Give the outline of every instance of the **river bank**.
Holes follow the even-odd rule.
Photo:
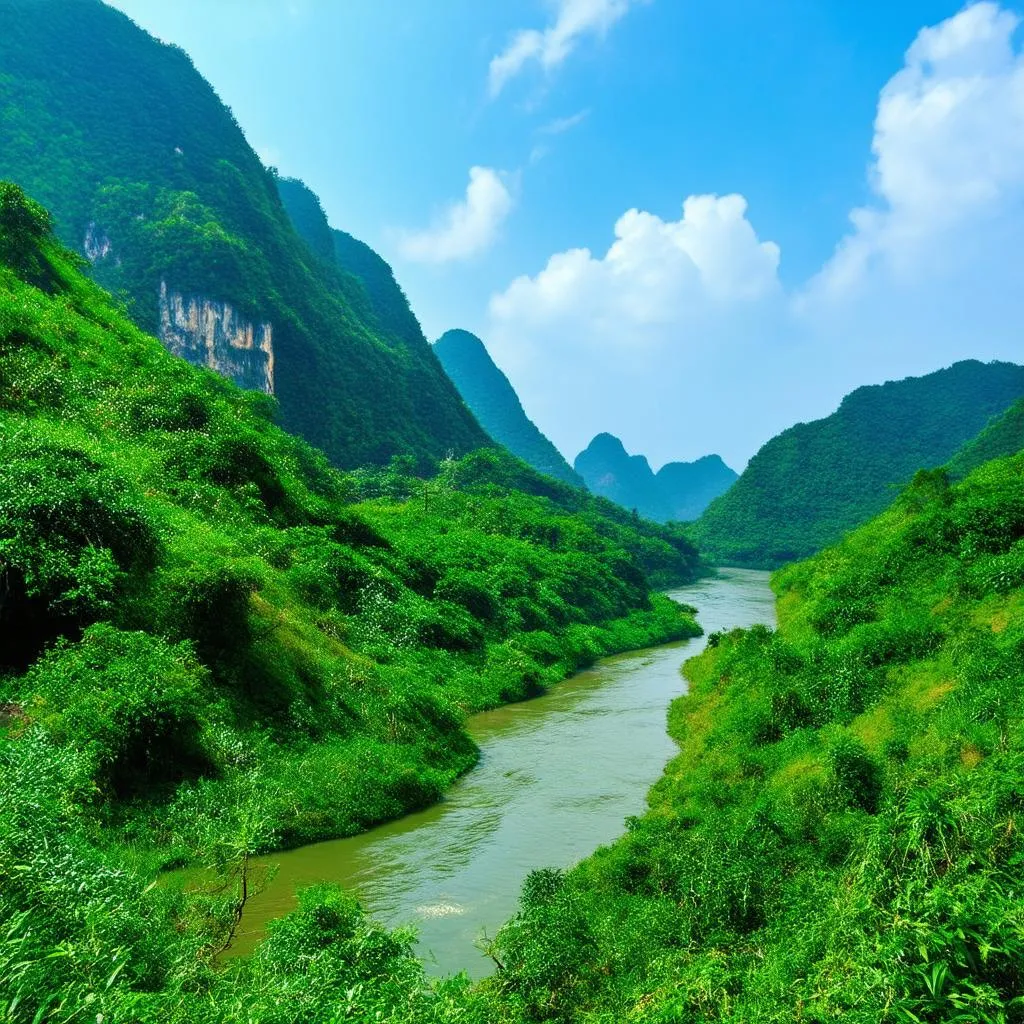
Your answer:
[[[481,751],[480,764],[454,785],[439,804],[349,838],[317,843],[259,859],[254,877],[271,876],[248,904],[231,952],[245,954],[263,937],[267,923],[295,908],[295,890],[319,882],[334,882],[355,893],[374,917],[390,925],[413,922],[419,934],[419,950],[431,970],[444,974],[462,970],[479,977],[492,966],[477,947],[481,936],[490,935],[515,911],[521,882],[532,869],[548,866],[567,867],[621,833],[625,817],[643,812],[646,794],[676,750],[665,728],[667,705],[684,691],[682,662],[704,649],[705,636],[605,659],[556,686],[540,697],[472,716],[467,727]],[[765,572],[727,569],[719,576],[668,592],[673,599],[696,606],[705,633],[774,620],[774,601]]]

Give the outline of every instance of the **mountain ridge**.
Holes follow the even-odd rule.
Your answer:
[[[635,508],[638,514],[658,522],[689,521],[697,518],[712,499],[724,492],[738,476],[717,454],[706,455],[692,462],[668,462],[654,474],[645,456],[628,454],[620,439],[604,431],[595,436],[586,449],[577,456],[574,465],[591,490],[629,508]]]
[[[734,485],[711,503],[694,526],[694,536],[711,558],[721,563],[769,569],[816,552],[886,507],[895,492],[920,469],[941,466],[1024,393],[1024,368],[1010,362],[963,360],[929,374],[858,388],[846,395],[835,412],[821,419],[793,425],[774,437],[757,452]]]
[[[452,328],[434,342],[433,348],[445,371],[483,427],[493,438],[537,470],[574,486],[585,487],[582,477],[572,469],[558,450],[528,417],[516,392],[507,377],[493,361],[482,340],[471,332]]]

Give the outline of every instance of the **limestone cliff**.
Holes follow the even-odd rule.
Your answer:
[[[240,316],[230,303],[194,295],[186,296],[169,288],[166,281],[161,280],[159,294],[159,336],[169,350],[196,365],[204,366],[232,379],[242,387],[274,394],[274,368],[273,329],[270,323],[253,323]]]
[[[83,251],[88,260],[94,264],[98,261],[105,258],[111,253],[112,246],[108,235],[96,226],[95,221],[89,223],[83,241]]]

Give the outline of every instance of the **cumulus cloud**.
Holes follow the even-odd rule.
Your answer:
[[[599,429],[620,433],[629,450],[646,452],[656,462],[718,450],[739,467],[773,433],[798,420],[827,415],[845,394],[859,385],[927,372],[964,358],[1021,360],[1024,355],[1024,262],[1019,255],[1024,229],[1024,54],[1018,41],[1019,18],[996,3],[985,0],[918,34],[878,99],[869,170],[870,203],[850,212],[851,228],[821,269],[805,283],[785,290],[778,281],[779,247],[758,237],[742,195],[689,197],[677,222],[632,209],[615,224],[615,239],[603,257],[582,248],[555,253],[537,274],[519,277],[490,301],[488,327],[496,356],[522,394],[527,409],[571,458]]]
[[[470,169],[469,180],[464,197],[448,205],[426,230],[407,232],[399,238],[399,250],[402,256],[411,261],[426,263],[442,263],[468,259],[488,249],[497,239],[500,229],[512,208],[513,198],[500,172],[488,167],[475,166]]]
[[[1019,17],[989,1],[969,7],[936,26],[923,29],[906,53],[904,67],[883,87],[875,121],[870,179],[874,203],[851,212],[852,229],[811,287],[813,293],[830,300],[854,292],[879,274],[911,280],[963,267],[961,257],[973,259],[978,255],[973,240],[1024,198],[1024,57],[1013,45]]]
[[[761,299],[776,291],[779,250],[773,242],[760,242],[746,217],[747,201],[740,195],[688,197],[680,220],[667,222],[653,214],[633,209],[621,216],[614,227],[615,239],[604,256],[596,256],[586,247],[554,254],[538,275],[518,277],[504,292],[493,297],[489,308],[493,319],[501,324],[524,325],[558,321],[585,327],[589,337],[604,336],[627,344],[650,328],[681,324],[712,308]]]
[[[635,0],[557,0],[554,22],[545,29],[522,29],[513,34],[506,48],[490,60],[488,85],[491,98],[496,97],[529,63],[536,63],[546,72],[553,70],[571,54],[582,38],[591,35],[603,36],[624,15]]]

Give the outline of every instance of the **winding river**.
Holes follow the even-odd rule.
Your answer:
[[[249,902],[232,953],[246,953],[263,934],[266,923],[293,908],[298,887],[330,880],[356,893],[373,917],[391,925],[413,922],[419,933],[419,950],[431,972],[485,975],[492,965],[476,946],[481,935],[491,936],[515,911],[522,881],[533,868],[570,865],[622,834],[625,817],[644,812],[646,794],[676,750],[665,729],[667,704],[686,689],[679,670],[684,661],[704,648],[705,637],[605,659],[535,699],[473,716],[468,725],[482,752],[479,765],[453,786],[441,803],[351,838],[324,842],[264,858],[278,870],[266,888]],[[774,621],[774,604],[767,573],[734,569],[669,593],[673,598],[696,606],[705,632]]]

